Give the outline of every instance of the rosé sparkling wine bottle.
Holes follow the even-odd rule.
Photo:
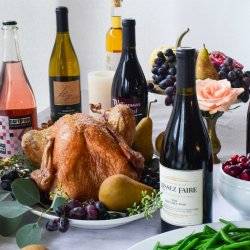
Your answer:
[[[1,75],[0,82],[0,157],[8,157],[20,152],[21,148],[21,140],[24,133],[29,130],[37,127],[37,117],[36,104],[32,89],[26,76],[20,56],[17,37],[17,23],[14,21],[3,22],[4,42],[4,52]]]

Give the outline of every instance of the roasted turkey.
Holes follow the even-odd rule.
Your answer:
[[[29,159],[35,163],[40,165],[40,168],[32,172],[31,177],[37,184],[40,189],[46,192],[53,191],[58,188],[67,194],[70,198],[82,200],[91,199],[97,199],[99,188],[103,181],[108,177],[115,174],[123,174],[135,179],[139,178],[144,166],[144,160],[140,153],[134,151],[129,147],[132,145],[135,128],[135,123],[132,111],[126,105],[119,105],[114,108],[109,110],[100,120],[95,119],[91,116],[80,113],[72,115],[65,115],[49,128],[42,130],[33,130],[28,132],[23,136],[22,145],[24,152]]]

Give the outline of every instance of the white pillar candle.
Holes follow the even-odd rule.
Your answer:
[[[111,91],[114,74],[116,72],[112,71],[93,71],[88,74],[88,85],[89,103],[94,104],[102,103],[101,104],[103,109],[107,109],[111,107]]]

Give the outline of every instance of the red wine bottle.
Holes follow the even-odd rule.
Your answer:
[[[144,117],[147,115],[148,97],[147,85],[145,77],[137,57],[136,50],[135,27],[136,23],[134,19],[124,19],[122,23],[123,27],[123,48],[121,58],[117,69],[114,78],[112,86],[112,98],[111,103],[112,107],[118,104],[125,104],[129,106],[132,110],[136,119],[137,123]]]
[[[213,182],[212,181],[212,171],[213,167],[211,146],[207,131],[200,112],[196,95],[195,78],[195,49],[187,48],[178,48],[176,53],[177,59],[177,92],[175,101],[171,116],[166,129],[164,141],[160,158],[160,189],[162,193],[163,203],[163,207],[161,210],[162,232],[185,226],[207,223],[211,222]]]

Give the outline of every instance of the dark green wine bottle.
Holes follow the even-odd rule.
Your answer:
[[[205,126],[199,108],[196,94],[195,77],[195,49],[189,48],[178,48],[176,53],[177,59],[177,93],[172,113],[165,132],[165,137],[160,159],[160,188],[162,193],[163,203],[163,207],[161,210],[162,232],[184,226],[194,225],[211,222],[212,204],[212,194],[213,190],[212,171],[213,167],[211,146],[206,127]]]

